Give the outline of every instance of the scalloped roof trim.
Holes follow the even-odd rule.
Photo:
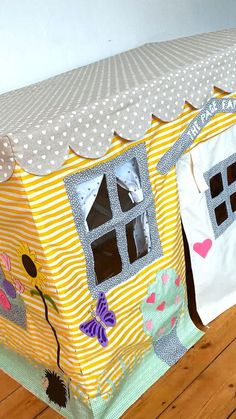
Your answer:
[[[99,97],[88,85],[88,80],[92,80],[100,85],[95,87],[101,92],[104,85],[102,78],[99,84],[96,75],[100,77],[111,64],[106,60],[69,72],[33,86],[0,96],[0,107],[6,105],[6,111],[11,105],[19,112],[14,126],[4,125],[12,131],[7,131],[1,136],[0,157],[0,182],[10,178],[17,162],[26,172],[37,175],[46,175],[59,169],[68,157],[69,147],[77,155],[87,158],[101,158],[108,150],[115,133],[128,141],[135,141],[143,138],[150,126],[153,116],[167,122],[178,118],[187,102],[199,110],[214,96],[214,87],[229,93],[236,91],[236,30],[231,30],[191,37],[165,43],[149,44],[111,58],[114,69],[122,69],[126,62],[130,63],[135,59],[140,65],[145,58],[148,65],[142,73],[142,82],[138,83],[140,69],[133,70],[132,76],[136,83],[126,82],[126,78],[130,77],[128,65],[125,72],[119,79],[119,72],[113,82],[128,87],[120,91],[116,87],[116,93]],[[189,56],[184,55],[186,61],[191,61],[191,51],[199,49],[206,39],[206,44],[212,44],[212,39],[222,39],[218,43],[218,51],[206,49],[196,57],[193,63],[167,67],[165,73],[161,74],[158,66],[163,65],[162,53],[166,50],[173,51],[173,61],[180,57],[180,50],[186,42]],[[74,90],[93,95],[93,101],[83,101]],[[23,106],[33,107],[35,103],[35,109],[30,113],[20,113]],[[63,98],[63,105],[58,100],[58,87],[61,82],[62,86],[60,93]],[[75,106],[73,95],[81,99],[81,105]],[[43,98],[46,94],[46,104],[52,103],[51,107],[45,108]],[[79,90],[82,78],[87,85]],[[156,64],[154,69],[150,76],[149,66]],[[42,101],[41,108],[37,109],[37,99]],[[170,61],[167,56],[165,65]]]

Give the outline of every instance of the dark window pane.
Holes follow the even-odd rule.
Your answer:
[[[215,213],[217,224],[220,225],[226,220],[228,216],[226,204],[224,201],[223,203],[219,205],[219,206],[215,208]]]
[[[121,272],[122,268],[122,264],[120,256],[117,245],[116,232],[113,230],[94,241],[91,245],[93,253],[94,261],[94,265],[96,276],[96,283],[99,284],[104,281],[116,275]]]
[[[118,184],[117,184],[119,200],[121,205],[122,211],[126,212],[133,208],[136,204],[131,199],[130,194],[129,196],[129,191],[124,188]]]
[[[130,262],[131,264],[136,260],[144,256],[149,252],[150,240],[149,223],[148,225],[147,213],[144,213],[128,223],[126,226],[126,235],[128,247],[128,251]]]
[[[105,223],[111,219],[112,215],[108,193],[106,179],[105,175],[104,174],[103,179],[94,202],[86,219],[89,230],[92,230],[97,227]]]
[[[127,161],[121,165],[116,168],[115,173],[117,180],[117,186],[119,199],[122,211],[126,212],[133,208],[136,205],[143,200],[143,193],[141,187],[141,183],[139,170],[136,158],[134,158],[128,161]]]
[[[212,198],[213,198],[219,195],[223,190],[223,185],[221,173],[218,173],[210,179],[210,189]]]
[[[235,180],[236,182],[236,162],[234,162],[234,163],[230,165],[227,169],[227,175],[228,183],[229,185],[233,183]]]
[[[230,196],[230,200],[232,211],[235,212],[236,210],[236,192],[234,193]]]

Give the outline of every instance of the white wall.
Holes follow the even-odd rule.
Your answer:
[[[64,71],[137,46],[149,41],[162,40],[230,27],[236,27],[236,0],[0,0],[0,93],[38,81]]]

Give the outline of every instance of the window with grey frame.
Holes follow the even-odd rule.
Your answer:
[[[204,177],[209,187],[206,193],[207,204],[215,238],[219,237],[236,219],[236,153],[235,153],[214,166],[208,171],[204,173]]]
[[[161,256],[162,252],[156,221],[156,217],[154,201],[150,183],[145,144],[139,144],[118,156],[107,162],[101,163],[94,167],[66,177],[64,181],[72,209],[76,226],[86,259],[88,285],[92,295],[95,299],[100,291],[106,292],[134,275],[141,269]]]

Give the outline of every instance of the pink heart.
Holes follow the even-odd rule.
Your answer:
[[[181,298],[178,294],[175,298],[175,304],[179,304],[181,300]]]
[[[151,320],[147,320],[145,323],[145,325],[148,330],[152,330],[153,325],[153,321]]]
[[[195,243],[193,246],[193,250],[197,253],[202,257],[205,258],[207,255],[212,246],[212,241],[211,239],[207,239],[200,243]]]
[[[156,294],[154,293],[153,293],[147,298],[146,302],[149,303],[154,303],[155,301]]]
[[[166,284],[168,282],[169,278],[170,277],[166,274],[163,274],[162,276],[162,280],[163,284]]]
[[[160,305],[157,306],[156,310],[161,311],[163,311],[165,308],[165,304],[166,304],[164,300]]]
[[[175,283],[178,287],[179,286],[181,281],[181,277],[179,276],[178,276],[175,281]]]
[[[173,327],[175,325],[177,318],[175,317],[174,316],[171,320],[171,326]]]
[[[159,336],[164,333],[165,329],[164,328],[160,328],[158,332],[158,334]]]

